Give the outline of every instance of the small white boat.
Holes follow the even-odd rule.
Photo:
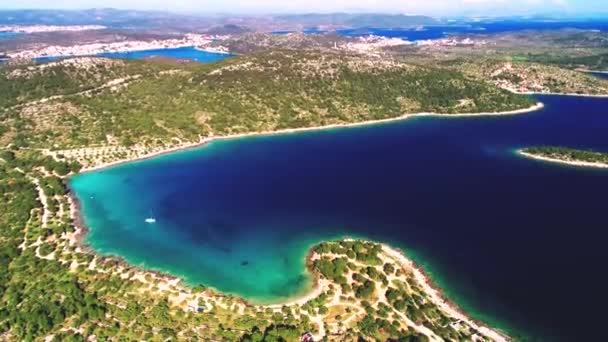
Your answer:
[[[156,217],[155,219],[152,209],[151,211],[150,209],[148,218],[145,219],[145,222],[149,224],[156,223]]]

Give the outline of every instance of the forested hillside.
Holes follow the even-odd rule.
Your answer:
[[[411,291],[402,282],[414,282],[406,269],[398,270],[393,278],[400,280],[391,285],[379,272],[395,272],[396,265],[380,266],[360,258],[347,263],[352,272],[367,272],[343,282],[304,304],[273,308],[251,305],[231,296],[219,295],[203,287],[182,288],[174,279],[134,268],[115,259],[98,257],[83,247],[78,240],[84,231],[77,226],[76,203],[69,196],[66,177],[79,171],[84,160],[93,165],[145,153],[150,146],[161,149],[213,136],[348,123],[397,117],[407,113],[427,112],[450,113],[512,110],[531,106],[532,100],[468,78],[456,71],[398,63],[391,59],[379,59],[340,53],[276,51],[235,58],[214,64],[178,64],[162,62],[114,60],[99,58],[76,58],[51,63],[0,67],[0,260],[0,340],[28,341],[32,340],[81,341],[92,335],[97,340],[193,340],[296,341],[307,330],[321,334],[326,324],[337,324],[344,317],[351,317],[344,336],[388,339],[425,340],[430,326],[441,336],[470,339],[479,332],[468,326],[454,322],[420,297],[419,290]],[[414,329],[403,324],[399,317],[411,314],[417,325]],[[349,293],[364,299],[364,308],[343,309],[357,301]],[[370,276],[384,292],[370,293]],[[358,257],[364,249],[361,244],[345,244],[356,249]],[[326,282],[335,281],[325,269]],[[194,304],[196,313],[184,311]],[[367,248],[377,253],[379,246]],[[350,260],[349,252],[341,260]]]
[[[472,80],[457,71],[399,63],[391,59],[374,59],[352,54],[305,51],[275,51],[239,57],[210,65],[196,64],[182,65],[132,61],[121,61],[93,58],[77,59],[31,66],[0,69],[0,103],[4,109],[1,118],[0,142],[38,148],[49,147],[58,149],[117,144],[123,145],[167,143],[174,139],[181,141],[196,141],[202,137],[358,122],[396,117],[408,113],[427,112],[450,113],[502,111],[529,107],[534,101],[524,96],[515,95],[486,83]]]

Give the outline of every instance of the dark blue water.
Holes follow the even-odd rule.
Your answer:
[[[425,26],[414,28],[363,27],[337,30],[339,34],[349,37],[357,37],[370,35],[374,35],[395,38],[401,38],[405,40],[414,41],[433,39],[440,39],[452,34],[494,34],[508,32],[514,32],[526,30],[555,30],[576,28],[574,29],[591,30],[608,31],[608,20],[588,20],[584,21],[568,20],[549,21],[519,20],[512,20],[486,21],[464,21],[441,25]],[[302,31],[303,33],[314,34],[326,33],[327,31],[314,28],[309,28]],[[296,32],[285,30],[283,31],[274,31],[271,33],[280,35]]]
[[[402,29],[396,28],[361,28],[338,30],[341,35],[354,37],[370,35],[371,34],[380,36],[400,38],[411,41],[443,38],[451,34],[494,34],[508,32],[514,32],[526,30],[554,30],[572,28],[590,30],[608,31],[608,21],[604,20],[578,21],[535,21],[513,20],[504,20],[506,21],[486,22],[465,22],[457,24],[433,26],[426,26],[419,28]]]
[[[102,53],[95,55],[100,57],[130,59],[141,59],[153,57],[165,57],[177,59],[185,59],[192,60],[203,63],[215,62],[233,56],[229,54],[209,52],[199,50],[193,47],[182,47],[180,48],[157,49],[125,52],[107,53]],[[67,58],[66,56],[51,56],[36,58],[36,62],[47,62]]]
[[[518,336],[547,341],[607,341],[608,333],[604,328],[607,280],[608,240],[608,172],[546,163],[519,157],[512,151],[531,145],[557,145],[608,151],[608,99],[543,96],[544,111],[514,116],[474,118],[420,118],[381,125],[217,142],[206,148],[183,152],[83,176],[99,178],[77,190],[93,220],[98,246],[165,270],[199,262],[201,274],[209,268],[191,245],[219,256],[215,262],[249,260],[254,267],[258,259],[273,257],[287,268],[299,264],[283,249],[299,241],[350,234],[377,239],[401,247],[423,265],[449,296],[471,314]],[[169,228],[158,233],[137,228],[113,228],[129,211],[112,211],[113,203],[104,203],[104,197],[88,200],[97,190],[108,195],[108,202],[123,200],[133,208],[154,208],[154,215]],[[111,198],[112,189],[100,184],[105,180],[119,181],[120,198]],[[185,252],[170,252],[177,241],[183,241]],[[281,273],[278,268],[266,268],[264,275]],[[220,274],[205,278],[221,285]],[[164,239],[148,238],[157,234]]]
[[[307,34],[320,34],[327,33],[327,31],[316,28],[308,28],[303,30],[300,32]],[[273,31],[270,33],[277,35],[285,35],[291,33],[297,32],[299,31],[287,30],[276,30],[278,31]]]
[[[601,72],[592,72],[593,75],[600,78],[607,79],[608,79],[608,69],[607,71]]]

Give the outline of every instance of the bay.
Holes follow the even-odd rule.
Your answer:
[[[309,247],[319,241],[349,236],[386,242],[400,248],[428,271],[447,296],[471,315],[525,340],[603,340],[608,336],[600,329],[606,304],[604,264],[608,260],[605,195],[608,190],[608,173],[604,170],[571,167],[522,158],[514,152],[525,146],[554,145],[608,151],[608,130],[607,99],[561,96],[538,96],[547,107],[534,113],[499,117],[452,118],[420,117],[392,123],[282,135],[262,136],[212,142],[206,146],[74,176],[69,183],[81,202],[84,220],[90,230],[84,241],[101,254],[121,256],[133,264],[179,276],[192,286],[200,283],[261,303],[275,303],[303,294],[313,285],[303,263]],[[150,215],[158,220],[154,225],[144,222]]]

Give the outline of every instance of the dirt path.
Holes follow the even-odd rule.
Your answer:
[[[47,228],[48,226],[48,221],[50,216],[50,212],[48,209],[48,199],[43,190],[38,179],[33,177],[29,177],[36,186],[36,189],[38,193],[38,197],[43,207],[42,222],[42,228]]]

